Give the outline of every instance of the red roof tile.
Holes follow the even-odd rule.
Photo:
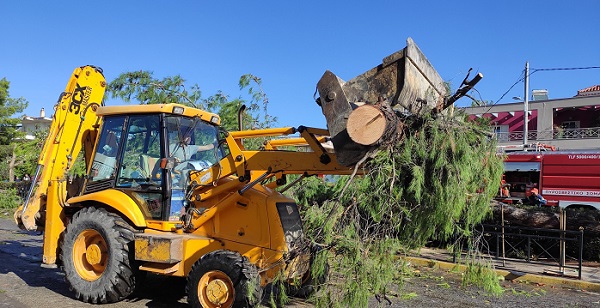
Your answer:
[[[577,96],[584,96],[591,95],[600,94],[600,93],[593,93],[596,92],[600,92],[600,85],[597,85],[582,89],[577,92]]]

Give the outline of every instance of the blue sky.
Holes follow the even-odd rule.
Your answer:
[[[532,69],[600,66],[600,40],[597,35],[600,25],[600,0],[571,1],[525,1],[521,0],[493,1],[312,1],[117,1],[0,1],[0,27],[2,34],[0,49],[0,78],[5,77],[11,82],[10,97],[25,97],[30,103],[25,114],[38,115],[40,108],[51,109],[75,67],[90,64],[102,67],[108,81],[125,71],[150,70],[159,78],[179,74],[191,84],[198,83],[205,98],[221,90],[231,97],[245,96],[237,86],[240,75],[250,73],[262,78],[264,90],[269,98],[269,113],[279,119],[279,126],[325,126],[325,120],[313,98],[316,84],[325,70],[331,70],[346,81],[378,64],[382,58],[404,47],[406,38],[412,37],[442,77],[456,88],[470,68],[483,73],[485,78],[477,85],[482,99],[495,102],[519,79],[527,60]],[[530,89],[548,89],[550,98],[572,97],[580,89],[600,83],[600,69],[565,71],[540,71],[531,76]],[[511,102],[513,96],[523,96],[523,82],[516,85],[499,103]],[[461,99],[458,106],[470,105],[469,99]],[[121,104],[110,99],[106,104]]]

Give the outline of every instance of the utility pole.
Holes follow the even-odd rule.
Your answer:
[[[529,62],[527,61],[525,65],[525,71],[524,84],[525,82],[524,91],[524,114],[523,135],[523,141],[524,149],[526,149],[526,146],[528,142],[528,119],[529,105],[528,107],[529,101]]]

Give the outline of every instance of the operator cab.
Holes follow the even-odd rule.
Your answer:
[[[139,206],[146,219],[168,221],[180,221],[185,199],[185,191],[188,186],[189,172],[193,170],[203,170],[219,162],[224,156],[223,149],[219,145],[219,131],[217,126],[203,120],[199,117],[190,117],[176,114],[158,113],[148,114],[112,115],[105,115],[85,187],[84,194],[112,188],[123,192],[132,198]],[[172,162],[165,165],[165,161]]]

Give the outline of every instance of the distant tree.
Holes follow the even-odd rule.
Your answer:
[[[17,131],[18,125],[21,121],[19,118],[14,118],[15,114],[22,112],[27,107],[28,103],[24,98],[11,98],[9,95],[9,90],[10,82],[5,78],[0,79],[0,145],[8,145],[12,143],[15,138],[22,136],[21,132]]]
[[[489,106],[493,105],[493,101],[481,100],[472,99],[471,106],[472,107],[485,106]]]
[[[22,177],[23,175],[27,174],[33,176],[34,172],[35,172],[40,154],[40,149],[42,149],[44,143],[47,136],[48,132],[47,130],[39,130],[34,133],[34,140],[24,140],[16,147],[14,152],[16,157],[15,164],[15,175]]]
[[[107,89],[113,98],[119,98],[126,102],[136,101],[142,104],[175,103],[181,104],[198,108],[204,107],[206,110],[210,106],[203,106],[200,89],[197,85],[192,85],[188,91],[185,85],[185,80],[178,75],[166,77],[160,80],[153,77],[153,73],[149,71],[141,71],[127,72],[121,74],[109,84]]]
[[[14,170],[17,163],[17,154],[15,151],[19,142],[16,138],[24,136],[22,132],[18,130],[18,125],[21,120],[13,116],[23,111],[29,103],[23,98],[10,98],[9,91],[10,82],[5,78],[0,79],[0,175],[3,180],[14,181]]]
[[[244,119],[244,129],[249,129],[269,127],[276,122],[276,118],[269,116],[267,112],[268,99],[261,87],[261,79],[251,74],[242,75],[239,82],[240,89],[248,88],[248,93],[252,98],[248,101],[240,97],[230,100],[229,96],[220,91],[204,99],[197,83],[186,87],[186,81],[179,75],[156,79],[151,71],[135,71],[120,74],[117,78],[110,82],[107,89],[112,98],[119,98],[126,102],[136,101],[142,104],[176,103],[212,112],[219,114],[222,120],[222,126],[228,130],[238,130],[238,110],[244,104],[249,104]],[[262,103],[262,107],[258,104]]]
[[[252,98],[250,101],[250,105],[249,107],[252,114],[261,113],[261,111],[263,116],[260,122],[254,119],[251,129],[261,128],[265,128],[270,127],[277,122],[277,118],[269,115],[268,110],[268,105],[269,101],[267,96],[262,87],[262,80],[258,77],[251,74],[246,74],[241,76],[239,82],[240,89],[247,88],[249,94]],[[263,106],[259,106],[260,103]],[[254,86],[259,87],[255,88]]]

